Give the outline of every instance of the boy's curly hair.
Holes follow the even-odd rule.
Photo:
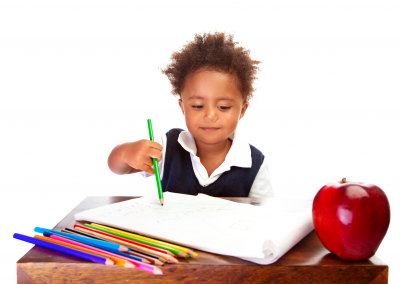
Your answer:
[[[257,65],[262,62],[253,60],[249,57],[250,51],[236,45],[239,43],[233,41],[233,35],[222,32],[216,32],[215,34],[205,33],[203,35],[195,34],[195,39],[187,44],[178,52],[174,52],[170,58],[172,62],[164,69],[161,69],[162,73],[166,75],[172,84],[173,89],[171,93],[176,96],[180,96],[184,86],[187,76],[200,69],[210,70],[222,72],[230,74],[235,74],[239,80],[239,89],[243,95],[244,101],[248,102],[253,96],[254,89],[252,85],[255,79],[257,79],[256,74],[259,69]]]

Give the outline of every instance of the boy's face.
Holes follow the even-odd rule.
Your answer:
[[[248,106],[248,102],[244,102],[243,97],[237,85],[236,76],[215,71],[204,71],[199,71],[188,77],[181,94],[181,98],[179,104],[185,117],[187,127],[189,131],[194,137],[197,144],[201,143],[209,145],[217,144],[226,141],[236,130],[239,120],[243,117]]]

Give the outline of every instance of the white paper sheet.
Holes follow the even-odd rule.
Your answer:
[[[269,264],[274,262],[310,232],[313,228],[311,213],[312,200],[285,200],[273,198],[268,198],[265,207],[242,204],[201,194],[195,196],[166,192],[164,196],[164,206],[161,206],[156,195],[147,196],[89,210],[75,214],[75,219],[93,222],[134,232],[192,248],[219,254],[238,257],[261,264]]]

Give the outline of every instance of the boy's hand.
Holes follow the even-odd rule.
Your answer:
[[[116,174],[122,174],[133,173],[141,171],[144,171],[151,174],[155,174],[153,167],[153,159],[151,158],[156,158],[158,162],[162,159],[162,151],[163,147],[158,143],[153,141],[147,140],[138,140],[140,141],[126,143],[116,146],[110,154],[108,161],[109,168]]]
[[[158,163],[162,158],[162,151],[163,147],[159,143],[152,141],[143,139],[136,142],[128,143],[129,145],[126,150],[124,156],[124,162],[134,169],[147,172],[147,173],[154,174],[156,173],[152,167],[154,164],[152,158],[156,158]]]

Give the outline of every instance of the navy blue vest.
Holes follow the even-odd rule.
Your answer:
[[[252,168],[244,168],[233,166],[230,170],[225,172],[213,183],[204,187],[200,185],[194,173],[189,152],[184,149],[177,140],[182,129],[172,129],[167,132],[167,145],[165,157],[162,184],[163,191],[194,195],[201,193],[216,197],[248,197],[250,191],[255,178],[264,160],[264,155],[256,148],[250,145],[251,150],[252,164]]]

